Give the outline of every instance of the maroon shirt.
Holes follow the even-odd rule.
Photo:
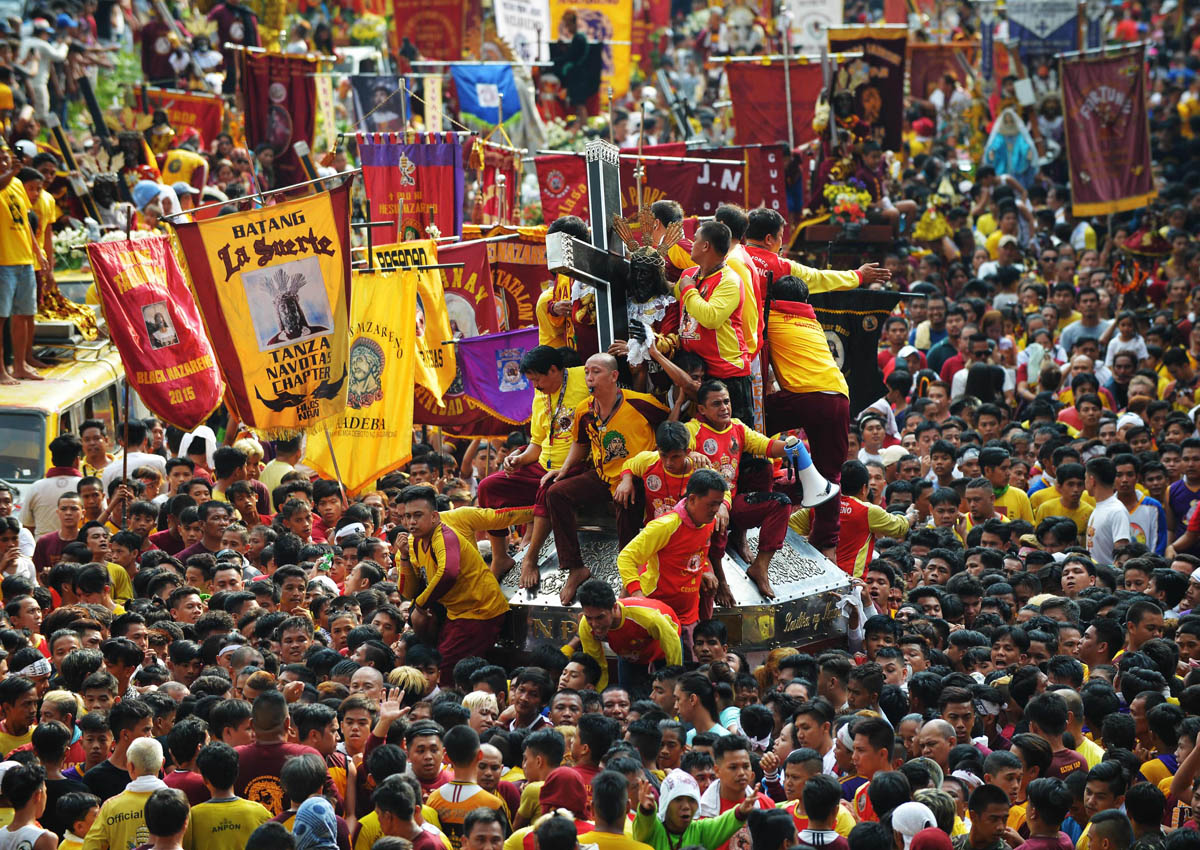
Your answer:
[[[163,531],[157,532],[148,536],[148,541],[156,547],[174,556],[185,548],[183,538],[173,531],[168,529]]]
[[[57,562],[66,546],[75,540],[63,540],[57,530],[40,536],[36,541],[32,559],[35,566],[39,571],[49,568]]]
[[[1053,753],[1048,776],[1059,778],[1065,780],[1067,776],[1075,772],[1088,770],[1087,762],[1077,751],[1065,749]]]
[[[239,758],[239,769],[234,791],[237,796],[260,803],[275,815],[283,813],[289,806],[279,776],[283,765],[292,757],[311,754],[321,757],[319,752],[312,747],[282,742],[269,743],[258,742],[236,748]],[[327,773],[323,793],[333,802],[338,813],[343,810],[343,800]]]
[[[180,550],[175,556],[179,561],[184,562],[193,555],[202,554],[208,554],[215,557],[219,550],[210,550],[205,547],[202,539],[191,546]],[[239,792],[238,796],[242,796]]]
[[[173,770],[164,777],[165,784],[169,787],[184,792],[188,799],[190,805],[195,806],[210,799],[211,795],[204,783],[202,777],[199,773],[192,771]]]

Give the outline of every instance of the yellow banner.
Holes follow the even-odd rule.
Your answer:
[[[416,290],[404,282],[405,273],[394,270],[355,274],[350,326],[349,369],[346,411],[331,428],[329,443],[320,435],[309,438],[305,461],[326,478],[335,477],[334,459],[329,447],[330,441],[349,496],[371,488],[377,479],[403,466],[411,456],[413,413],[413,385],[417,360],[413,330],[416,319]]]
[[[605,44],[602,77],[600,89],[602,110],[606,108],[605,97],[606,87],[612,85],[614,97],[619,98],[625,95],[629,88],[631,63],[632,14],[633,4],[630,0],[550,0],[551,31],[549,40],[554,41],[561,37],[560,28],[563,13],[569,10],[576,11],[580,31],[586,35],[589,42],[601,42]]]
[[[227,399],[243,423],[272,434],[308,430],[343,411],[346,398],[349,282],[348,183],[334,190],[268,207],[176,226],[182,253],[187,259],[190,282],[228,388]]]
[[[374,266],[386,270],[404,270],[399,279],[404,290],[416,292],[415,310],[417,363],[415,373],[416,384],[425,388],[444,406],[442,398],[456,380],[457,367],[453,339],[440,270],[433,269],[423,270],[415,267],[437,264],[436,243],[432,240],[416,240],[374,247]]]

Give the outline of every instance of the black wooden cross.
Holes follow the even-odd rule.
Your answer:
[[[373,234],[374,228],[385,226],[395,226],[397,222],[391,221],[368,221],[366,222],[352,222],[350,226],[356,228],[362,228],[366,230],[367,244],[367,270],[374,270]]]
[[[624,255],[624,245],[613,230],[613,218],[621,215],[618,148],[605,140],[595,139],[587,144],[585,151],[589,205],[589,221],[592,237],[590,244],[563,233],[548,234],[546,238],[547,266],[551,272],[565,274],[596,289],[596,322],[599,350],[605,353],[615,340],[629,340],[629,331],[626,292],[629,275],[629,262]]]

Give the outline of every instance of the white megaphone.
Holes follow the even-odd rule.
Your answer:
[[[802,507],[812,508],[820,505],[833,498],[837,497],[840,491],[839,485],[827,481],[815,468],[811,456],[803,442],[793,435],[785,439],[785,455],[802,487]]]

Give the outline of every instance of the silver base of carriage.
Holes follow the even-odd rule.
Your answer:
[[[746,651],[768,650],[780,646],[805,646],[835,640],[846,633],[846,619],[836,611],[837,598],[849,591],[849,577],[798,534],[789,529],[784,547],[773,556],[768,572],[776,597],[773,601],[763,597],[745,573],[748,564],[731,549],[724,558],[723,571],[737,605],[731,608],[716,607],[714,616],[726,624],[731,647]],[[517,648],[528,650],[540,642],[565,643],[575,636],[581,609],[577,602],[568,608],[562,606],[558,598],[567,574],[560,569],[552,534],[539,553],[541,583],[532,596],[519,587],[519,565],[524,555],[523,548],[515,557],[518,565],[506,575],[500,584],[510,603],[511,611],[504,640]],[[620,594],[622,589],[616,565],[618,546],[615,532],[598,526],[581,526],[578,534],[582,558],[594,577],[604,579]],[[751,559],[757,554],[758,529],[746,533],[746,547]]]

